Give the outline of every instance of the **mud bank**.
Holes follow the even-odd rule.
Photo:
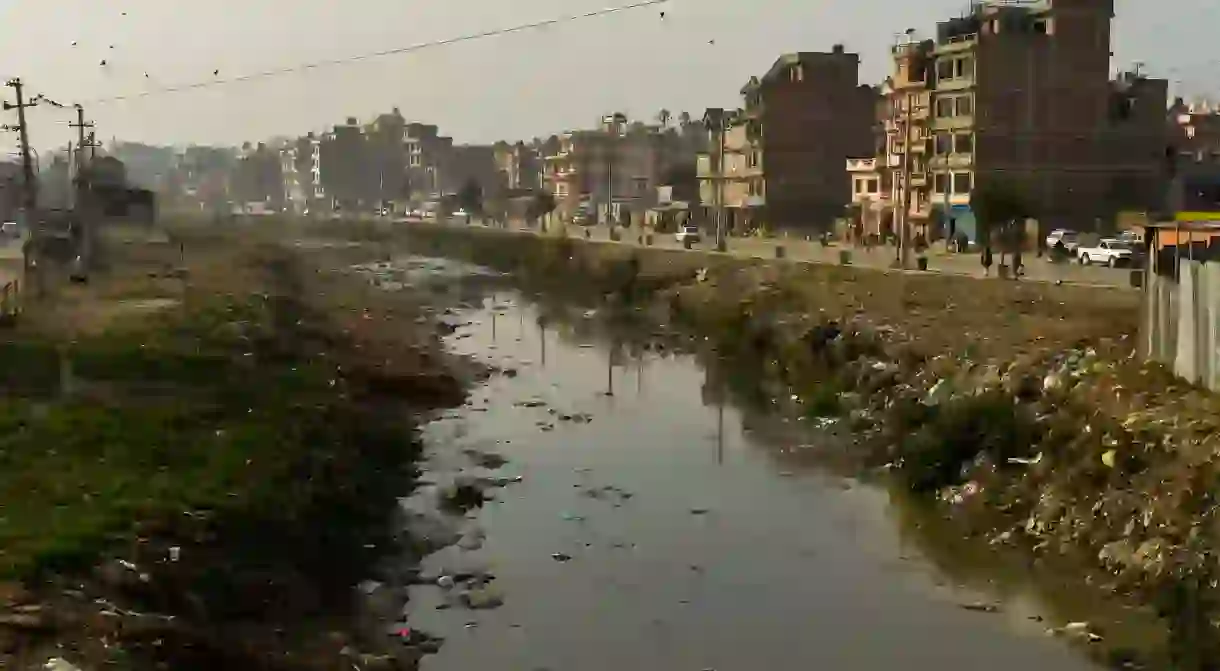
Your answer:
[[[1220,403],[1135,357],[1139,294],[1128,291],[799,265],[480,230],[412,226],[405,243],[415,253],[451,256],[512,272],[525,290],[621,307],[620,313],[677,325],[750,376],[778,411],[828,421],[840,438],[834,458],[884,476],[935,504],[964,533],[1024,554],[1036,563],[1067,567],[1092,588],[1124,595],[1134,607],[1161,617],[1166,637],[1131,650],[1084,624],[1072,632],[1113,667],[1209,669],[1220,663],[1215,559],[1220,537],[1212,491],[1217,480],[1216,450],[1220,436]]]
[[[387,635],[385,617],[402,607],[382,566],[409,573],[410,539],[396,513],[398,499],[414,487],[419,443],[416,423],[430,410],[460,404],[466,394],[440,349],[433,324],[410,304],[373,296],[279,248],[227,250],[192,268],[168,309],[60,343],[41,333],[12,333],[0,347],[7,365],[0,415],[5,441],[0,454],[0,660],[2,668],[122,669],[413,669],[427,641]],[[62,296],[57,308],[101,305],[110,281],[101,278],[75,298]]]

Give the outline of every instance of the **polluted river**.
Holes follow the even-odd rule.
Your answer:
[[[935,520],[883,487],[858,482],[804,453],[818,441],[817,422],[786,421],[734,400],[705,354],[659,341],[645,328],[632,339],[605,325],[597,309],[542,304],[502,281],[463,293],[444,314],[447,350],[495,372],[472,390],[466,406],[447,411],[422,429],[426,447],[421,486],[404,503],[414,534],[430,545],[409,596],[404,627],[444,641],[421,662],[424,671],[460,671],[493,668],[527,671],[829,669],[991,669],[1069,671],[1095,668],[1062,632],[1073,616],[1008,563],[937,535]],[[423,280],[460,286],[470,268],[414,258],[396,261],[395,290]]]

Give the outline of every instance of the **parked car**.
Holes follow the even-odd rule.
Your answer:
[[[701,239],[701,234],[697,226],[683,226],[676,232],[675,237],[676,241],[680,244],[684,244],[688,240],[692,243],[698,243]]]
[[[1077,257],[1081,265],[1090,265],[1097,263],[1114,267],[1134,265],[1139,258],[1134,247],[1130,243],[1114,238],[1107,238],[1101,240],[1097,246],[1091,247],[1082,247],[1077,249]]]
[[[1047,249],[1053,249],[1058,242],[1062,241],[1065,249],[1069,254],[1075,255],[1076,251],[1079,246],[1079,233],[1066,229],[1056,229],[1049,234],[1045,240]]]

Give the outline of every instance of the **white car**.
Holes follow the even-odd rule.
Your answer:
[[[1082,247],[1077,249],[1077,257],[1081,265],[1091,265],[1095,263],[1116,267],[1132,264],[1138,257],[1132,244],[1111,237],[1100,241],[1096,247]]]
[[[697,226],[682,226],[675,235],[675,239],[679,244],[683,244],[688,240],[692,243],[698,243],[701,239],[701,235]]]

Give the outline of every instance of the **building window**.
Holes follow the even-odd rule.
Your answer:
[[[954,153],[965,154],[971,154],[973,151],[973,135],[968,133],[963,133],[954,135]]]
[[[936,105],[936,118],[943,118],[952,117],[954,114],[954,98],[950,97],[937,98]]]
[[[947,174],[941,173],[934,174],[933,183],[933,193],[943,194],[947,192],[949,177]]]
[[[953,78],[954,69],[952,60],[946,59],[937,62],[936,71],[938,80],[949,80]]]
[[[748,166],[753,168],[754,167],[758,167],[759,163],[759,155],[757,151],[750,151],[748,154]]]
[[[867,182],[867,192],[872,194],[879,193],[879,179],[869,179]]]
[[[973,74],[973,60],[967,57],[967,58],[954,59],[954,78],[962,78],[971,77]]]
[[[960,195],[969,195],[972,189],[972,173],[955,173],[953,176],[953,193]]]
[[[956,97],[956,116],[969,116],[973,114],[972,103],[972,96],[968,94]]]
[[[853,181],[853,194],[861,194],[863,191],[863,180],[859,178],[855,178]]]
[[[948,133],[938,133],[935,138],[935,146],[936,154],[942,156],[952,153],[953,147],[953,136]]]
[[[799,64],[791,68],[790,73],[790,80],[793,82],[803,82],[803,67]]]

